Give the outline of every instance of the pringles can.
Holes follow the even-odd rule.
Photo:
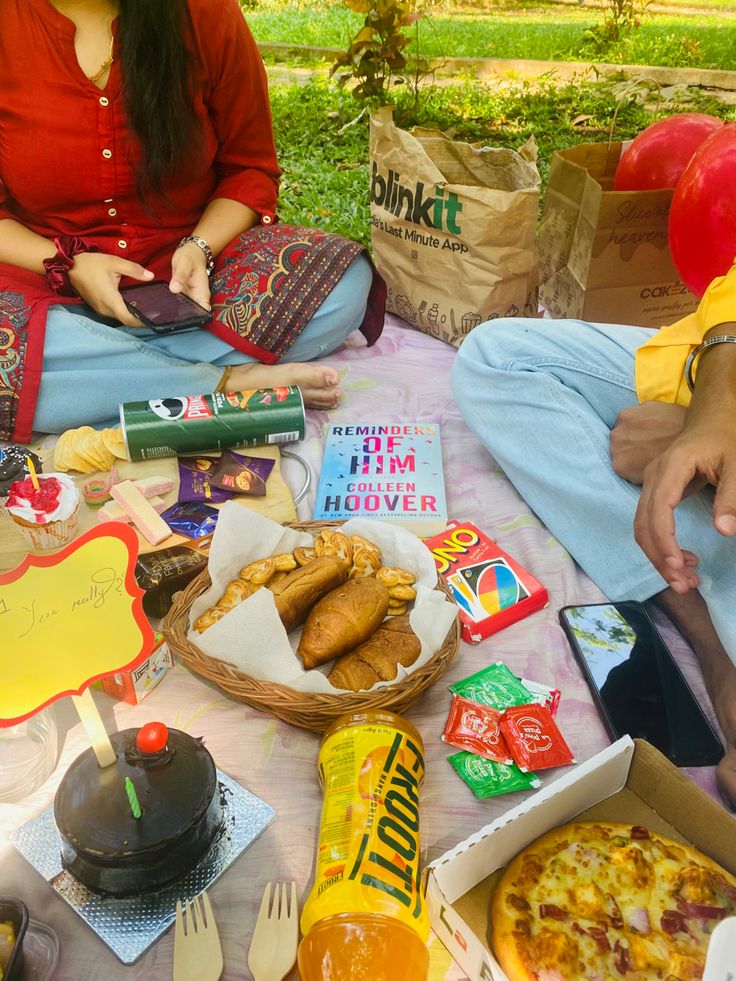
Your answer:
[[[134,461],[176,456],[180,453],[293,442],[303,439],[306,425],[304,404],[300,388],[293,386],[275,388],[160,398],[142,402],[121,403],[120,408],[121,428],[129,460]]]

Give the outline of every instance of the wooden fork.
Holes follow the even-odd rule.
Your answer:
[[[299,933],[296,888],[296,883],[292,881],[290,902],[287,903],[287,884],[275,884],[273,902],[271,906],[271,883],[267,883],[263,896],[248,956],[248,965],[256,981],[281,981],[290,971],[296,960]]]
[[[204,891],[192,900],[187,900],[183,909],[181,900],[177,901],[176,909],[173,981],[219,981],[223,970],[223,959],[219,935],[208,895]]]

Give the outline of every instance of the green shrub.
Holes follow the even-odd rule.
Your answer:
[[[352,94],[355,99],[374,108],[392,101],[392,86],[407,82],[408,59],[405,52],[412,39],[405,31],[419,20],[424,8],[431,6],[431,0],[344,0],[347,7],[354,12],[365,14],[363,26],[352,39],[346,51],[338,57],[331,71],[340,85],[353,82]],[[423,66],[415,59],[413,68],[415,96],[417,80],[423,72]]]

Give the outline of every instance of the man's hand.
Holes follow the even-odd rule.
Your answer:
[[[170,290],[174,293],[184,292],[206,309],[210,309],[210,285],[206,270],[206,257],[204,251],[195,243],[190,242],[176,249],[172,257],[172,277],[169,284]]]
[[[611,433],[610,446],[611,459],[614,470],[621,477],[635,484],[642,484],[646,467],[671,445],[674,439],[681,434],[687,414],[687,408],[678,404],[650,401],[622,410]]]
[[[83,252],[76,255],[72,266],[69,271],[69,281],[81,298],[96,312],[102,316],[112,318],[127,326],[142,327],[142,323],[126,307],[119,291],[119,283],[123,276],[146,282],[153,279],[154,274],[139,264],[117,256],[98,252]]]
[[[736,534],[736,430],[730,410],[724,407],[698,418],[693,426],[689,423],[668,448],[645,468],[642,491],[634,523],[635,538],[654,566],[675,592],[682,593],[698,586],[699,580],[696,570],[697,558],[693,553],[681,548],[676,537],[674,510],[683,498],[685,490],[694,479],[699,478],[715,486],[714,525],[720,533],[728,536]]]

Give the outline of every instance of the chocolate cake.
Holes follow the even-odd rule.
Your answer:
[[[117,762],[101,769],[92,748],[84,752],[71,764],[57,791],[54,806],[55,821],[62,840],[62,865],[92,891],[125,896],[159,888],[193,867],[210,846],[221,825],[221,805],[214,761],[200,740],[178,730],[151,723],[141,729],[129,729],[110,735]],[[131,781],[141,810],[137,819],[126,792],[126,777]],[[153,724],[163,731],[162,747],[144,737]]]
[[[30,474],[27,463],[30,458],[37,473],[42,473],[42,465],[38,456],[26,447],[18,444],[11,444],[4,446],[0,446],[0,498],[5,498],[8,494],[10,488],[14,482],[22,480]]]

